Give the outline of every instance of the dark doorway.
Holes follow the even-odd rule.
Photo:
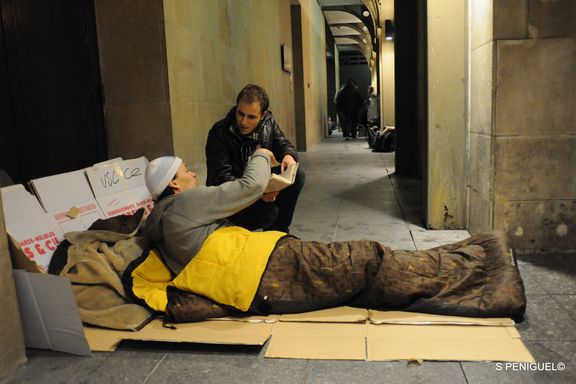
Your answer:
[[[425,205],[427,201],[427,152],[428,148],[427,129],[428,119],[427,102],[427,19],[426,0],[406,1],[396,0],[394,13],[395,35],[395,116],[397,131],[395,169],[397,174],[411,178],[421,179],[423,216],[427,210]],[[421,218],[426,222],[426,217]]]
[[[305,101],[304,94],[303,62],[302,49],[301,7],[300,5],[291,5],[291,27],[292,37],[293,59],[293,76],[294,94],[295,116],[296,140],[296,146],[298,151],[307,151],[306,136]]]
[[[45,1],[23,0],[0,0],[1,29],[0,44],[0,123],[2,127],[0,134],[0,168],[5,169],[15,182],[21,183],[35,178],[82,168],[106,159],[107,153],[102,101],[100,95],[100,81],[94,7],[93,0],[57,0]]]

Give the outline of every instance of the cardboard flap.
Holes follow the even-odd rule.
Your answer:
[[[10,257],[11,255],[12,268],[16,270],[24,270],[28,272],[37,273],[42,273],[43,271],[38,265],[27,257],[24,253],[17,241],[9,234],[8,235]]]
[[[108,195],[126,191],[130,189],[145,185],[144,174],[148,162],[144,156],[136,159],[123,160],[118,162],[107,163],[93,166],[86,169],[86,173],[93,191],[96,198]]]
[[[39,216],[7,224],[7,232],[15,239],[26,258],[36,263],[41,270],[46,271],[52,256],[58,245],[63,239],[63,233],[53,217],[45,213]]]
[[[150,194],[146,186],[139,186],[128,190],[99,197],[96,198],[97,201],[104,214],[107,218],[126,214],[130,215],[135,213],[139,208],[144,208],[148,215],[152,210],[154,205]]]
[[[41,203],[49,215],[53,216],[63,232],[87,230],[93,222],[104,217],[102,212],[96,201],[89,183],[83,170],[70,172],[32,180],[30,183],[33,187]]]
[[[397,311],[385,311],[369,310],[369,321],[374,324],[402,324],[423,325],[434,324],[438,325],[442,324],[465,325],[477,325],[500,326],[512,326],[515,324],[513,320],[508,318],[479,318],[437,315],[420,313]]]
[[[32,273],[16,270],[14,275],[26,343],[26,347],[48,349],[86,356],[91,353],[83,331],[83,327],[72,291],[70,281],[66,278],[38,273]]]
[[[37,299],[28,274],[19,270],[14,270],[14,278],[18,299],[25,339],[25,343],[27,347],[38,348],[52,349],[52,346],[41,311],[37,303]]]
[[[32,185],[40,202],[46,211],[50,211],[64,209],[68,209],[73,206],[86,201],[94,200],[94,196],[91,189],[83,169],[77,171],[69,172],[41,178],[35,179],[30,182]]]
[[[365,324],[321,323],[305,323],[279,322],[274,324],[272,332],[272,337],[265,356],[272,358],[292,358],[342,360],[365,360]]]
[[[22,184],[5,187],[0,189],[2,199],[4,218],[7,225],[13,222],[29,219],[42,215],[46,213],[35,196],[28,192]]]
[[[144,174],[146,166],[148,162],[144,156],[139,158],[126,160],[104,164],[96,165],[86,169],[86,173],[95,197],[105,217],[111,217],[124,214],[132,214],[140,208],[145,208],[146,213],[150,213],[153,208],[153,202],[150,194],[145,184]]]

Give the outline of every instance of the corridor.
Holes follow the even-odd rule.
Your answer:
[[[428,362],[409,364],[405,361],[390,362],[339,361],[268,359],[263,357],[267,346],[257,347],[173,343],[125,342],[113,353],[96,353],[87,358],[47,351],[28,350],[29,363],[13,379],[13,383],[222,383],[331,383],[465,383],[472,384],[495,383],[576,383],[576,260],[552,254],[540,259],[537,255],[522,255],[520,265],[528,294],[528,315],[526,320],[517,326],[527,346],[538,362],[566,363],[566,370],[562,372],[525,372],[499,371],[493,362]],[[345,141],[340,137],[330,137],[310,151],[302,154],[301,161],[307,173],[307,181],[296,212],[292,229],[293,234],[307,240],[329,241],[355,239],[376,239],[394,248],[423,249],[464,238],[466,231],[425,231],[420,222],[420,184],[417,180],[400,178],[394,175],[393,153],[372,153],[364,140]]]
[[[421,249],[433,247],[438,243],[457,241],[469,235],[467,231],[442,231],[428,232],[423,228],[421,207],[422,193],[420,180],[413,178],[404,178],[394,175],[394,153],[375,153],[370,150],[365,139],[359,139],[355,141],[343,141],[340,134],[336,133],[310,151],[301,154],[301,161],[306,172],[306,184],[296,211],[292,229],[293,234],[305,240],[315,240],[327,242],[360,239],[371,239],[380,241],[395,249]]]

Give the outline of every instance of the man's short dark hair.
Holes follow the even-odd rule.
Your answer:
[[[257,85],[253,84],[248,84],[240,91],[238,95],[236,101],[237,106],[241,100],[242,101],[248,103],[252,103],[258,101],[260,104],[262,113],[267,111],[269,106],[269,100],[268,96],[263,88]]]

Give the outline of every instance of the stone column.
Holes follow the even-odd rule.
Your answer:
[[[472,231],[494,228],[504,230],[510,235],[515,248],[539,250],[559,250],[576,249],[576,117],[576,2],[569,0],[495,0],[473,10],[473,20],[480,20],[479,16],[483,11],[486,16],[483,23],[477,22],[477,28],[487,33],[472,46],[471,129],[471,176],[469,186],[469,226]]]

